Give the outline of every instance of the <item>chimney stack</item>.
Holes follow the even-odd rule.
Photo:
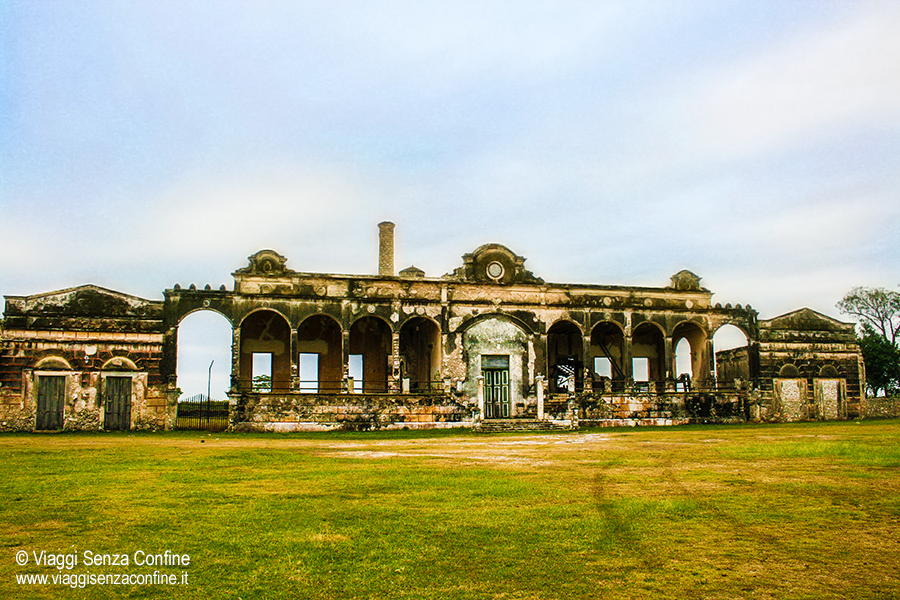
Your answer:
[[[379,276],[394,276],[394,230],[395,224],[388,221],[379,223]]]

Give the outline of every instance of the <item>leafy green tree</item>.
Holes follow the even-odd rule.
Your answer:
[[[264,374],[260,374],[253,378],[253,386],[252,384],[253,391],[270,391],[272,388],[272,384],[270,376]]]
[[[900,292],[879,288],[855,287],[836,306],[844,314],[851,315],[857,319],[861,330],[857,333],[866,368],[867,386],[873,395],[877,395],[883,390],[887,396],[897,394],[900,389],[900,348],[898,344],[900,333]]]
[[[882,390],[887,396],[896,395],[900,389],[900,350],[881,335],[865,327],[859,342],[866,368],[867,387],[872,395],[877,396]]]

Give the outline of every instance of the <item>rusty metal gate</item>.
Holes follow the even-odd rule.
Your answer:
[[[104,405],[105,403],[104,426],[105,430],[129,430],[131,426],[131,399],[132,377],[106,377],[105,382]]]
[[[65,394],[65,376],[38,376],[38,390],[36,424],[35,429],[40,430],[62,429],[63,425],[63,414]]]
[[[175,428],[185,430],[220,431],[224,431],[229,425],[229,402],[213,400],[202,394],[191,397],[179,399],[177,408]]]

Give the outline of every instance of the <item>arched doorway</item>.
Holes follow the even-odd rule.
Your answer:
[[[212,310],[201,310],[190,313],[179,322],[177,337],[177,358],[176,367],[177,385],[181,392],[181,397],[189,397],[208,394],[215,400],[225,400],[231,386],[233,333],[231,323],[221,314]]]
[[[710,359],[707,346],[708,334],[706,330],[696,323],[690,322],[682,322],[675,327],[672,337],[672,343],[675,350],[675,370],[674,375],[678,377],[687,376],[695,385],[704,384],[710,376]]]
[[[713,342],[715,362],[715,372],[717,385],[724,386],[733,386],[736,380],[747,381],[751,379],[749,351],[749,339],[746,333],[735,325],[725,324],[718,328],[713,335]]]
[[[240,333],[240,343],[239,376],[241,389],[247,391],[252,390],[260,392],[290,392],[291,374],[290,329],[288,322],[283,316],[273,310],[261,310],[248,315],[241,324]]]
[[[463,342],[467,360],[467,391],[472,397],[477,395],[479,377],[483,385],[484,417],[489,419],[514,417],[519,415],[518,406],[524,411],[524,387],[529,378],[527,370],[527,358],[529,354],[529,336],[519,324],[503,316],[491,316],[478,320],[466,329]]]
[[[581,331],[577,325],[570,321],[560,321],[553,324],[548,331],[547,342],[547,371],[549,375],[549,393],[563,393],[579,391],[583,390],[583,373],[584,369],[583,352],[583,337]]]
[[[429,392],[440,389],[441,359],[441,338],[438,326],[432,320],[422,317],[415,317],[403,324],[400,333],[401,376],[403,380],[403,391],[412,393]]]
[[[343,364],[342,335],[340,325],[331,317],[324,315],[314,315],[304,320],[298,328],[299,376],[300,392],[340,393],[343,376]]]
[[[657,325],[651,322],[645,322],[638,325],[634,330],[632,336],[632,371],[635,384],[640,388],[642,384],[646,384],[652,381],[659,383],[663,382],[666,376],[665,361],[665,338],[662,329]]]
[[[596,391],[623,391],[625,378],[624,351],[624,331],[619,324],[607,321],[599,323],[594,327],[591,333],[591,342],[592,370],[594,381],[594,387]]]
[[[385,321],[377,317],[364,317],[354,322],[349,332],[350,376],[354,378],[354,390],[366,393],[386,393],[388,389],[388,358],[391,352],[392,335],[391,330]],[[363,380],[360,384],[359,377]]]

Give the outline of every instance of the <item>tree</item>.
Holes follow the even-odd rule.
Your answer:
[[[900,293],[882,288],[854,287],[836,306],[842,313],[856,317],[863,326],[868,325],[874,333],[878,333],[892,345],[896,348],[900,331]]]
[[[882,390],[888,396],[897,394],[900,389],[900,350],[881,335],[864,326],[863,335],[858,339],[866,368],[867,385],[872,395],[877,396]]]
[[[253,391],[266,392],[271,391],[272,387],[272,383],[270,375],[261,374],[254,377],[252,381],[252,387]]]
[[[900,348],[897,341],[900,336],[900,293],[882,288],[855,287],[836,306],[843,313],[854,317],[859,321],[860,329],[857,333],[861,350],[866,367],[867,385],[874,396],[882,391],[889,395],[896,394],[900,389]]]

